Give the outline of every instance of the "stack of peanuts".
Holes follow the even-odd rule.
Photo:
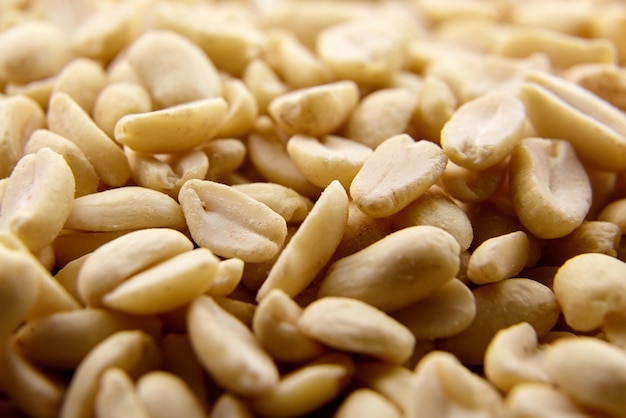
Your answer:
[[[46,418],[182,418],[321,417],[350,418],[626,418],[626,240],[620,240],[626,231],[626,3],[619,0],[276,0],[266,2],[187,0],[0,0],[0,416]]]

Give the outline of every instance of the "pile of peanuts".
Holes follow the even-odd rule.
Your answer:
[[[0,417],[197,418],[297,417],[376,418],[543,418],[626,417],[626,239],[626,101],[626,3],[619,0],[463,0],[347,1],[279,0],[264,2],[187,0],[0,0]]]

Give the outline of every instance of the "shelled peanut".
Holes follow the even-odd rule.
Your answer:
[[[264,2],[183,0],[0,0],[0,415],[43,417],[293,417],[297,416],[374,417],[626,417],[626,251],[622,240],[626,225],[626,5],[617,0],[462,0],[346,1],[280,0]]]

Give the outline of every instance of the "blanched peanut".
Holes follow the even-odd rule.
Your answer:
[[[65,228],[92,231],[115,231],[148,228],[165,228],[182,229],[185,224],[182,210],[178,203],[166,194],[153,190],[136,186],[127,186],[107,190],[75,199],[70,213],[65,224]]]
[[[30,154],[20,159],[12,173],[3,198],[0,216],[0,229],[5,229],[16,235],[32,252],[36,252],[49,245],[60,232],[71,212],[74,198],[74,190],[75,186],[73,173],[62,156],[48,148],[44,148],[34,154]]]
[[[31,134],[24,148],[24,154],[34,154],[43,148],[49,148],[63,157],[72,171],[75,183],[75,197],[78,197],[96,192],[99,184],[99,179],[92,165],[87,159],[81,150],[72,142],[63,137],[45,129],[38,129]]]
[[[481,171],[475,171],[467,169],[457,165],[451,161],[449,161],[440,179],[443,186],[448,193],[454,198],[463,202],[480,202],[486,200],[495,193],[502,185],[505,180],[507,172],[507,166],[504,164],[500,164]]]
[[[463,104],[452,116],[450,120],[445,124],[441,132],[441,145],[449,159],[461,166],[475,171],[484,170],[496,165],[509,155],[522,136],[526,116],[523,103],[512,94],[495,92],[480,97]]]
[[[143,84],[150,93],[156,108],[165,108],[189,102],[220,96],[222,92],[221,80],[213,64],[200,48],[182,36],[170,31],[148,31],[133,42],[125,53],[125,57],[133,67]]]
[[[537,347],[537,336],[532,326],[525,322],[498,331],[490,343],[485,354],[485,373],[490,382],[506,393],[517,385],[529,382],[542,382],[549,383],[549,379],[543,367],[542,361],[544,351]]]
[[[288,89],[269,65],[265,61],[258,59],[254,59],[247,65],[242,79],[247,87],[254,97],[258,106],[259,113],[266,114],[269,106],[273,99],[287,93]]]
[[[474,284],[483,284],[495,282],[512,277],[521,271],[528,262],[530,254],[530,245],[526,234],[522,231],[517,231],[509,234],[503,235],[486,240],[475,249],[470,257],[466,275]]]
[[[100,306],[102,297],[130,277],[148,268],[173,257],[193,249],[193,244],[186,236],[179,232],[171,229],[145,229],[127,234],[101,246],[94,251],[85,262],[79,273],[77,287],[84,302],[89,306]],[[115,264],[110,262],[116,260]]]
[[[425,339],[429,340],[448,337],[459,333],[469,326],[474,319],[476,312],[474,297],[470,289],[458,279],[454,279],[442,285],[425,298],[411,305],[392,313],[392,317],[407,327],[417,339]]]
[[[578,255],[586,253],[596,253],[605,254],[612,257],[616,257],[622,235],[619,226],[612,222],[592,221],[585,221],[582,225],[569,234],[564,237],[553,240],[550,246],[546,246],[542,250],[542,260],[552,265],[560,266],[568,260]]]
[[[119,331],[98,344],[86,357],[77,368],[65,395],[59,416],[63,418],[78,417],[88,417],[94,415],[94,406],[102,375],[110,368],[117,367],[125,371],[132,378],[136,378],[147,371],[158,367],[161,355],[158,347],[151,337],[140,331]]]
[[[610,103],[614,106],[622,110],[626,110],[626,72],[619,66],[612,64],[588,64],[586,65],[578,65],[571,68],[562,75],[566,79],[572,81]]]
[[[626,233],[626,198],[613,201],[604,207],[597,217],[598,221],[609,222],[616,224],[620,229],[622,235]]]
[[[221,98],[211,98],[169,107],[165,109],[139,114],[130,114],[122,117],[115,125],[115,140],[136,151],[155,154],[162,153],[171,153],[188,151],[209,140],[216,134],[227,113],[227,103]]]
[[[253,317],[257,306],[251,302],[238,300],[228,297],[211,296],[212,298],[219,307],[243,323],[248,329],[252,329]]]
[[[347,137],[374,149],[385,140],[393,136],[406,132],[412,116],[418,104],[419,95],[407,88],[395,88],[391,89],[382,89],[374,92],[363,98],[349,118],[346,129]],[[381,124],[381,120],[386,121]]]
[[[358,252],[339,260],[332,264],[320,287],[319,297],[338,296],[353,298],[361,300],[387,312],[391,312],[410,305],[426,297],[440,286],[454,278],[458,271],[460,248],[456,240],[449,234],[441,229],[430,226],[416,226],[403,229],[393,233]]]
[[[201,418],[205,417],[204,408],[183,380],[173,374],[161,371],[153,371],[144,375],[137,381],[136,390],[139,398],[146,409],[150,418],[164,418],[178,415],[191,418]]]
[[[601,326],[606,315],[615,312],[623,311],[626,305],[626,289],[624,285],[626,269],[626,263],[608,255],[591,253],[579,255],[570,259],[562,265],[555,276],[553,286],[555,295],[563,311],[564,316],[568,324],[573,328],[580,331],[591,331]]]
[[[314,411],[338,396],[348,384],[354,372],[354,366],[352,361],[349,357],[338,354],[331,354],[312,363],[301,367],[287,374],[273,387],[266,392],[250,400],[251,407],[262,416],[269,417],[288,417],[299,416]]]
[[[532,325],[539,337],[543,336],[556,324],[559,313],[559,307],[554,295],[546,286],[529,279],[514,278],[477,287],[472,291],[476,304],[476,315],[471,325],[457,335],[437,341],[437,348],[451,353],[457,356],[464,365],[478,365],[483,364],[485,352],[491,340],[499,330],[523,322],[527,322]]]
[[[187,324],[191,341],[195,353],[209,374],[222,386],[236,393],[244,395],[253,395],[265,392],[277,384],[279,378],[278,371],[271,357],[263,350],[250,330],[236,318],[225,311],[210,297],[200,296],[190,306],[188,311]],[[215,339],[216,334],[221,337]]]
[[[356,365],[356,375],[355,380],[360,384],[372,389],[381,394],[391,401],[401,410],[404,415],[407,415],[412,408],[412,388],[413,372],[405,367],[398,365],[394,365],[384,362],[361,362]]]
[[[228,79],[224,81],[224,97],[228,105],[228,111],[218,131],[216,136],[223,138],[226,137],[242,137],[251,129],[259,113],[259,109],[256,100],[250,91],[242,81],[237,79]]]
[[[520,383],[514,387],[507,397],[505,402],[507,409],[513,418],[543,418],[547,416],[558,418],[590,418],[597,416],[594,411],[584,409],[570,397],[561,390],[555,387],[551,384],[541,383]]]
[[[124,115],[139,113],[145,113],[152,110],[152,106],[150,96],[146,89],[136,83],[126,82],[114,82],[102,89],[97,97],[93,106],[93,118],[96,123],[110,138],[114,138],[115,132],[115,125]]]
[[[103,418],[112,418],[122,416],[130,416],[138,418],[152,418],[136,392],[134,383],[123,369],[112,367],[105,371],[100,379],[100,385],[94,403],[94,412],[96,417]]]
[[[425,140],[415,142],[408,134],[401,134],[388,139],[379,145],[374,152],[365,162],[354,178],[350,186],[350,195],[362,211],[373,217],[384,217],[397,213],[423,194],[440,177],[444,170],[447,162],[447,158],[441,148],[433,143]]]
[[[109,185],[114,187],[124,185],[130,176],[130,169],[126,158],[121,148],[101,130],[83,109],[66,93],[61,92],[51,96],[47,117],[48,129],[74,142],[93,166],[101,180]]]
[[[539,135],[548,138],[560,138],[569,141],[576,150],[582,160],[602,170],[622,170],[626,168],[626,117],[623,112],[586,90],[573,83],[545,73],[533,72],[528,75],[521,91],[521,97],[525,105],[527,115]]]
[[[268,108],[269,113],[279,126],[289,134],[299,134],[317,137],[332,133],[336,129],[344,122],[359,100],[359,93],[356,83],[349,81],[341,81],[292,91],[272,100]]]
[[[161,323],[156,317],[141,317],[106,311],[98,309],[79,309],[66,312],[60,312],[28,322],[15,334],[15,342],[20,345],[26,357],[38,365],[48,368],[60,370],[74,370],[91,350],[99,343],[118,331],[129,330],[141,330],[157,339],[161,337]]]
[[[428,74],[423,80],[418,91],[418,101],[412,118],[411,128],[417,132],[416,137],[420,136],[428,139],[436,143],[440,143],[440,134],[442,129],[445,124],[452,116],[457,107],[458,103],[456,96],[449,86],[442,79]]]
[[[237,139],[229,138],[217,138],[197,148],[206,154],[209,161],[209,167],[205,177],[207,180],[217,181],[237,170],[242,164],[246,156],[247,150],[243,142]]]
[[[106,86],[107,80],[105,71],[97,62],[84,58],[77,58],[66,65],[63,69],[57,76],[53,86],[52,95],[61,92],[68,94],[86,113],[91,114],[100,91]]]
[[[292,222],[296,223],[304,220],[314,205],[311,200],[299,194],[293,190],[279,184],[257,182],[259,183],[249,183],[231,186],[235,189],[242,192],[267,205],[284,218],[286,222]]]
[[[279,251],[285,239],[287,232],[286,222],[281,216],[264,204],[229,186],[210,181],[190,180],[180,189],[179,198],[191,235],[196,243],[211,250],[218,256],[239,258],[247,262],[260,262],[270,259]]]
[[[256,337],[267,352],[278,361],[290,363],[298,363],[312,360],[325,352],[325,348],[315,340],[304,335],[297,327],[297,323],[302,313],[302,309],[285,293],[278,289],[273,289],[258,305],[255,311],[252,324],[252,328]]]
[[[353,417],[372,418],[377,417],[400,418],[400,412],[396,406],[381,395],[370,389],[361,388],[351,392],[341,404],[335,413],[334,418],[348,418]]]
[[[220,296],[225,297],[232,293],[241,281],[245,264],[242,259],[234,258],[228,258],[230,259],[221,260],[217,265],[210,288],[205,293],[212,296]]]
[[[332,135],[328,135],[319,140],[312,137],[301,135],[293,135],[287,143],[287,152],[298,170],[313,184],[320,187],[325,187],[337,178],[347,191],[352,181],[366,160],[372,153],[371,149],[355,141]]]
[[[253,414],[249,407],[241,400],[229,392],[225,392],[218,398],[213,407],[209,416],[211,418],[254,418]]]
[[[415,339],[407,328],[383,312],[370,305],[355,299],[343,297],[322,297],[306,307],[297,322],[298,328],[306,335],[336,349],[369,355],[393,363],[400,364],[409,358],[415,344]]]
[[[83,256],[87,255],[106,243],[133,231],[129,230],[108,232],[98,232],[70,231],[66,230],[61,232],[57,237],[53,243],[57,267],[64,267],[69,263]]]
[[[594,12],[593,3],[586,0],[577,0],[568,2],[564,2],[560,0],[550,0],[541,2],[541,7],[536,7],[540,4],[533,1],[511,5],[510,16],[511,22],[515,24],[550,29],[556,31],[574,35],[581,35],[586,29],[590,16]],[[559,16],[559,19],[554,19],[553,16]]]
[[[552,345],[545,353],[544,364],[545,370],[552,381],[574,400],[581,404],[612,416],[623,416],[626,406],[626,400],[623,395],[626,390],[626,353],[617,347],[598,339],[589,337],[580,337],[563,339]]]
[[[525,138],[515,149],[511,157],[509,169],[511,193],[515,210],[522,224],[539,238],[558,238],[568,234],[581,225],[591,205],[591,190],[589,179],[572,146],[567,142],[560,140],[551,140],[539,138]]]

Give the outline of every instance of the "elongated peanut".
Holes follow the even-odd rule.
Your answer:
[[[371,389],[365,389],[361,388],[351,392],[338,408],[334,416],[336,418],[345,418],[357,416],[365,418],[370,417],[379,417],[384,416],[390,418],[398,418],[401,416],[398,408],[392,403],[384,397]]]
[[[96,416],[103,418],[113,418],[117,416],[131,416],[139,418],[150,418],[148,411],[135,391],[135,387],[134,383],[124,370],[113,366],[105,371],[100,379],[100,385],[94,403],[94,411]]]
[[[67,94],[89,114],[92,114],[95,102],[101,90],[106,86],[107,80],[105,71],[100,64],[95,61],[85,58],[76,58],[65,66],[57,76],[53,87],[52,94],[63,92]]]
[[[384,362],[363,362],[356,365],[356,375],[355,380],[366,387],[370,388],[384,396],[392,402],[401,410],[404,415],[408,414],[412,407],[412,389],[413,371],[405,367],[398,365],[394,365]]]
[[[262,183],[249,183],[237,185],[233,185],[234,188],[256,199],[265,204],[281,215],[288,222],[299,222],[305,219],[313,206],[313,204],[310,200],[291,189],[276,183]]]
[[[482,243],[476,248],[470,257],[467,269],[467,276],[473,283],[480,284],[491,283],[511,277],[519,273],[528,262],[530,255],[530,245],[526,234],[522,231],[517,231],[512,233],[488,239]]]
[[[201,418],[205,416],[204,408],[188,387],[183,380],[173,374],[161,371],[154,371],[144,375],[137,381],[136,390],[140,400],[145,406],[149,416],[152,418],[164,418],[179,414],[191,418]]]
[[[110,84],[100,91],[93,106],[93,118],[96,123],[109,137],[114,138],[115,134],[115,124],[124,116],[129,114],[150,112],[152,109],[152,105],[150,96],[147,90],[141,86],[137,84],[129,82],[116,82]]]

